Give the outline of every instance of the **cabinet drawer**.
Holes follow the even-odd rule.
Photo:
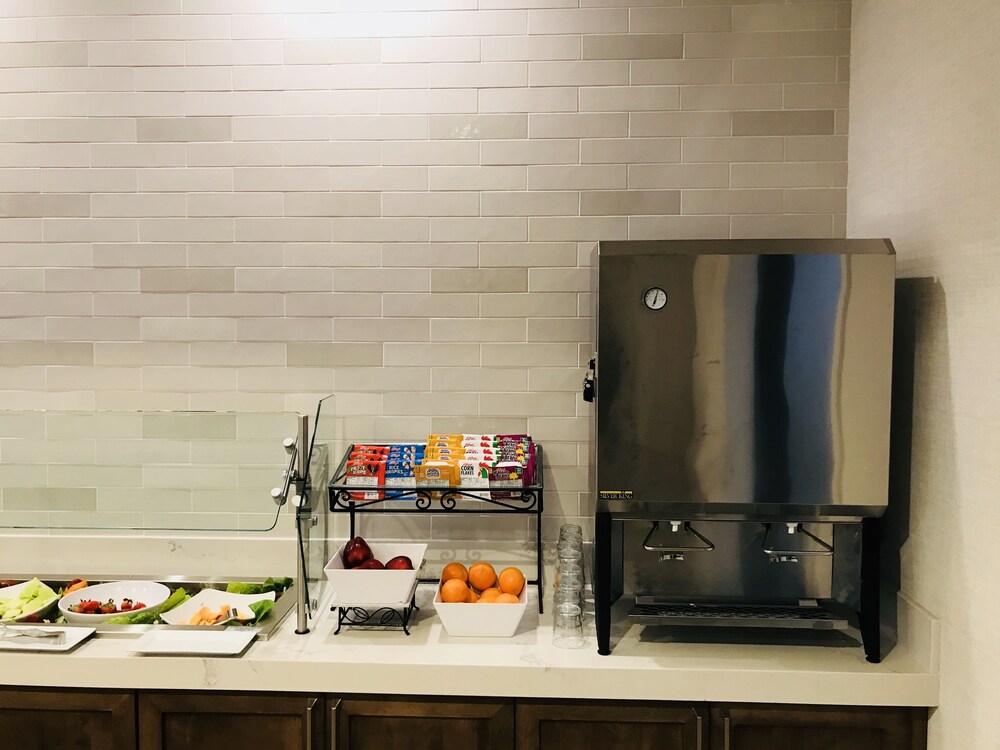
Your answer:
[[[360,698],[330,698],[328,714],[332,750],[385,750],[390,747],[412,750],[514,750],[514,708],[512,700],[386,697],[370,699]]]

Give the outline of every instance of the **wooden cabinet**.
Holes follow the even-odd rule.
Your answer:
[[[926,709],[771,705],[761,704],[680,704],[631,701],[585,701],[517,700],[517,750],[543,750],[549,748],[571,748],[575,750],[594,750],[617,747],[633,750],[862,750],[926,750]]]
[[[328,703],[328,722],[330,729],[330,747],[334,750],[386,750],[391,747],[413,750],[514,750],[514,704],[512,700],[427,698],[387,698],[332,698]]]
[[[0,689],[0,744],[19,750],[110,750],[134,750],[136,743],[135,698],[133,692],[36,689]]]
[[[270,750],[320,750],[323,746],[323,720],[320,697],[305,695],[269,694],[223,694],[208,692],[142,692],[138,699],[139,750],[188,750],[192,748],[266,748]]]
[[[641,750],[926,750],[927,709],[909,708],[682,703],[586,700],[364,696],[330,697],[300,694],[22,689],[0,688],[0,744],[20,750],[183,750],[194,748],[266,748],[270,750],[441,750],[603,750],[610,748]]]
[[[711,715],[712,731],[711,750],[774,750],[778,748],[800,748],[812,750],[924,750],[926,743],[927,711],[923,709],[861,707],[781,706],[745,704],[713,706]]]
[[[627,748],[631,750],[703,750],[707,734],[706,709],[704,705],[670,704],[629,701],[547,701],[519,700],[517,706],[517,750],[540,750],[550,748],[562,748],[576,750],[603,750],[607,748]]]

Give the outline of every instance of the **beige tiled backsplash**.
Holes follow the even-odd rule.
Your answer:
[[[9,0],[0,34],[0,266],[0,410],[197,410],[245,412],[312,412],[319,397],[335,391],[342,439],[415,439],[433,430],[528,431],[549,450],[545,533],[551,536],[564,516],[587,522],[593,508],[588,480],[590,407],[577,396],[589,348],[589,256],[597,240],[700,237],[841,236],[845,228],[849,2],[662,2],[614,0],[331,0],[191,0],[154,3]],[[163,414],[8,414],[0,441],[4,522],[57,509],[172,524],[182,512],[236,528],[254,522],[284,464],[278,439],[291,430],[263,421],[258,430],[228,434],[226,416],[208,417],[195,436]],[[432,524],[437,535],[475,533],[443,522]],[[268,463],[267,479],[233,467]],[[527,534],[528,525],[514,520],[503,534]]]

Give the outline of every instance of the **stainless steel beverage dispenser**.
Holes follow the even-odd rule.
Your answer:
[[[585,393],[596,400],[596,454],[595,595],[599,653],[611,653],[612,604],[627,604],[629,617],[647,623],[832,629],[858,626],[869,661],[879,658],[877,519],[887,505],[891,362],[895,255],[888,240],[601,241],[596,260],[596,355]]]

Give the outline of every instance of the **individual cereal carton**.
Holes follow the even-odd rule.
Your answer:
[[[346,467],[345,484],[349,486],[362,487],[378,487],[384,485],[386,463],[384,461],[364,459],[354,459],[348,461]],[[359,500],[366,501],[384,499],[384,494],[376,489],[363,492],[350,492],[351,500]]]
[[[420,464],[416,465],[414,469],[415,477],[415,484],[417,489],[428,487],[456,486],[458,482],[458,475],[457,464],[452,461],[426,459]],[[430,494],[432,498],[441,498],[441,491],[435,491]]]
[[[490,484],[490,463],[474,459],[458,460],[459,480],[459,486],[464,490],[471,488],[488,488]],[[471,492],[467,494],[483,499],[489,499],[489,492]]]
[[[408,492],[416,487],[415,471],[416,463],[410,460],[390,460],[385,463],[385,484],[387,488],[393,487],[401,489],[394,492],[387,489],[385,496],[388,499],[407,497],[412,493]]]

